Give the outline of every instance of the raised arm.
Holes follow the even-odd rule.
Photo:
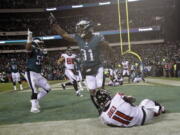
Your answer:
[[[50,13],[50,17],[49,18],[50,24],[52,31],[61,36],[66,40],[70,42],[75,42],[76,44],[76,40],[71,36],[64,30],[59,26],[56,19],[52,13]]]
[[[28,28],[27,36],[28,34],[27,40],[26,47],[25,47],[27,51],[31,51],[32,49],[32,33]]]

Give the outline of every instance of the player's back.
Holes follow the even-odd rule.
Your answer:
[[[75,68],[74,65],[74,61],[76,57],[76,55],[74,54],[69,55],[65,53],[66,54],[62,54],[62,58],[63,56],[65,60],[65,68],[68,69],[74,69]]]
[[[134,106],[129,103],[125,102],[122,96],[123,95],[121,95],[117,93],[113,98],[111,101],[110,107],[109,107],[107,111],[103,112],[102,113],[100,117],[103,122],[108,125],[120,126],[125,127],[130,127],[136,125],[141,125],[142,119],[143,119],[143,115],[142,108],[138,107],[139,106]]]

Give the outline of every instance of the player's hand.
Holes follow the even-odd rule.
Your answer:
[[[29,29],[28,27],[28,31],[27,34],[28,36],[32,36],[32,33]]]
[[[50,25],[52,25],[57,23],[57,21],[55,17],[51,12],[50,15],[48,19],[50,23]]]

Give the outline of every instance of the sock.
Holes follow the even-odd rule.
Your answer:
[[[13,86],[15,91],[16,90],[17,90],[16,86]]]
[[[44,90],[42,90],[38,93],[37,98],[39,100],[41,100],[46,94],[47,96],[48,91]]]
[[[78,92],[78,88],[77,81],[73,81],[73,86],[76,92],[77,90]]]
[[[22,84],[20,84],[20,90],[23,90]]]
[[[32,101],[33,99],[37,100],[37,93],[32,93],[31,97]]]
[[[64,83],[64,85],[72,85],[72,83],[71,82],[68,82]]]
[[[81,82],[79,80],[78,85],[81,90],[83,90],[83,88]]]

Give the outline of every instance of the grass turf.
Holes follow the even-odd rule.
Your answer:
[[[30,108],[30,98],[31,92],[16,92],[12,91],[0,93],[0,125],[9,124],[23,123],[36,122],[50,121],[71,120],[87,118],[97,118],[98,116],[97,111],[91,102],[89,97],[89,93],[87,91],[83,91],[84,97],[76,97],[73,90],[57,91],[59,90],[53,91],[48,94],[41,102],[41,113],[33,114],[29,112]],[[142,99],[147,98],[159,101],[161,103],[167,108],[168,112],[180,112],[180,108],[178,107],[179,103],[179,99],[180,93],[179,87],[165,86],[155,86],[127,85],[117,87],[107,87],[106,89],[110,90],[112,96],[117,92],[123,92],[123,93],[135,96],[138,104]]]

